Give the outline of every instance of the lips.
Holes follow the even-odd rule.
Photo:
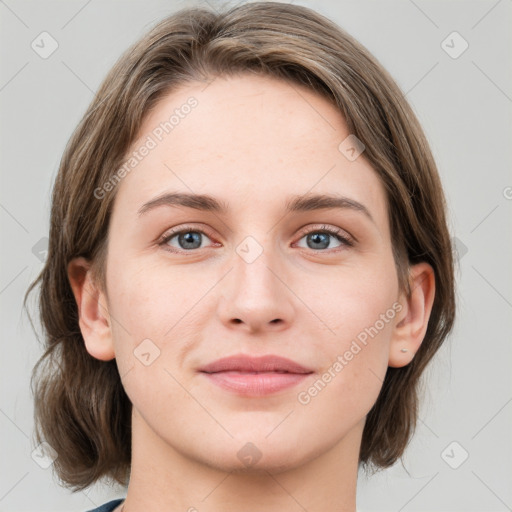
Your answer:
[[[293,387],[304,381],[313,371],[292,360],[274,355],[267,355],[259,357],[253,357],[243,354],[238,354],[220,359],[206,365],[198,371],[212,384],[225,391],[246,397],[262,397],[280,392]]]
[[[307,368],[292,360],[275,355],[268,355],[257,357],[253,357],[242,354],[238,354],[220,359],[208,364],[198,370],[209,374],[223,372],[236,372],[252,374],[261,373],[280,373],[303,374],[313,373],[313,370]]]

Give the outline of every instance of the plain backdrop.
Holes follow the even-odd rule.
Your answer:
[[[512,101],[512,4],[511,0],[467,1],[297,1],[331,18],[365,45],[392,74],[418,115],[434,152],[449,202],[450,225],[458,250],[458,319],[453,332],[424,376],[425,391],[417,432],[400,464],[369,478],[360,474],[357,507],[362,511],[448,511],[483,512],[512,510],[512,352],[510,333],[512,327],[511,244],[512,178],[511,123]],[[1,180],[0,211],[1,245],[0,298],[1,302],[0,511],[82,512],[124,494],[126,490],[98,484],[83,492],[73,493],[59,485],[50,467],[40,467],[33,439],[33,408],[29,385],[30,373],[42,350],[22,308],[22,296],[43,265],[49,221],[50,193],[64,146],[104,77],[121,52],[164,16],[185,6],[208,4],[173,0],[116,1],[110,0],[27,1],[1,0],[0,5],[0,80]],[[221,4],[208,0],[217,9]]]

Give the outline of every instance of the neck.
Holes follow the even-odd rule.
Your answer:
[[[364,421],[357,425],[334,447],[295,467],[280,471],[263,466],[248,468],[235,467],[225,470],[215,466],[211,460],[205,461],[190,457],[164,441],[134,412],[132,420],[132,465],[129,485],[123,512],[169,512],[176,511],[199,512],[233,512],[241,510],[252,512],[264,510],[268,512],[296,511],[321,512],[355,512],[358,457]]]

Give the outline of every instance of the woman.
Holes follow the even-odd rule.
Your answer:
[[[46,441],[58,455],[53,465],[63,483],[78,491],[105,477],[128,485],[126,497],[103,505],[96,512],[276,510],[355,511],[358,467],[387,468],[400,458],[413,432],[417,415],[419,377],[452,328],[455,312],[452,253],[440,178],[421,127],[395,82],[366,49],[332,22],[304,6],[256,1],[219,14],[203,9],[186,9],[163,20],[123,55],[108,75],[66,148],[54,187],[48,262],[29,291],[41,284],[40,307],[48,348],[33,372],[38,442]]]

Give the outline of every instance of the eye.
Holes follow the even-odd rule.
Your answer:
[[[185,226],[184,228],[171,230],[172,231],[166,233],[160,240],[159,245],[164,246],[165,249],[171,252],[189,252],[198,249],[204,248],[203,241],[204,241],[204,237],[209,238],[208,234],[204,230],[193,227]]]
[[[350,247],[354,246],[354,242],[348,234],[339,228],[335,228],[323,225],[319,228],[315,228],[303,233],[301,239],[306,238],[307,248],[317,251],[322,251],[329,248],[333,248],[333,247],[329,247],[333,238],[340,244],[334,248],[346,246]]]
[[[160,239],[159,244],[166,250],[176,253],[192,252],[197,249],[201,249],[206,247],[203,243],[205,237],[211,240],[212,235],[206,231],[192,226],[185,226],[180,229],[176,228],[165,234]],[[335,228],[323,225],[319,228],[310,229],[301,233],[301,237],[299,241],[305,238],[307,247],[298,245],[298,247],[304,248],[308,248],[314,251],[320,251],[325,252],[326,249],[334,249],[342,247],[352,247],[355,241],[344,231],[339,228]],[[334,247],[330,247],[332,239],[336,240],[338,245]],[[215,243],[213,244],[218,246],[221,244]]]

